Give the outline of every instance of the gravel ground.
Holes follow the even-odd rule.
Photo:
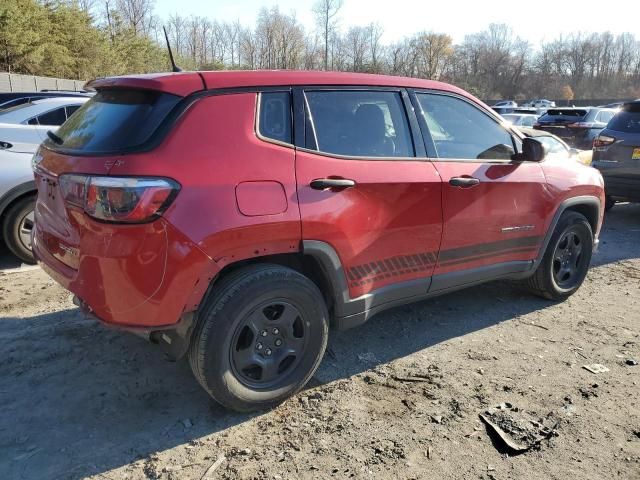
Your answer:
[[[187,362],[169,363],[154,347],[133,336],[106,328],[81,316],[66,293],[37,268],[22,270],[3,252],[0,259],[0,349],[0,479],[180,479],[251,478],[264,479],[317,478],[604,479],[640,479],[640,367],[627,364],[640,359],[640,205],[619,205],[607,217],[600,250],[582,290],[565,302],[556,304],[530,296],[508,283],[494,283],[385,312],[358,329],[333,334],[325,360],[308,388],[269,413],[246,415],[229,413],[211,402],[192,377]],[[478,417],[488,409],[504,403],[513,405],[506,414],[550,425],[539,442],[523,453],[515,454]],[[597,362],[610,370],[595,375],[581,366]]]

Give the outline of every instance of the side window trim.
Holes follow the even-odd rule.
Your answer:
[[[450,92],[437,90],[419,89],[410,89],[410,93],[413,101],[419,110],[415,112],[422,111],[418,98],[418,94],[437,95],[454,98],[462,101],[479,111],[499,126],[504,129],[511,139],[515,153],[521,151],[521,143],[510,129],[506,128],[500,120],[494,116],[463,96]],[[437,150],[424,116],[425,115],[418,115],[418,120],[422,130],[427,133],[425,136],[425,143],[428,152],[431,151],[432,159],[443,162],[461,162],[478,163],[479,159],[453,158],[442,158],[438,156]],[[480,163],[510,163],[514,160],[498,159],[493,159],[489,160],[483,159]]]
[[[291,96],[291,88],[284,88],[280,90],[275,90],[271,89],[267,90],[258,90],[256,97],[256,104],[254,126],[254,134],[262,141],[290,148],[294,148],[295,134],[294,112],[290,110],[290,119],[292,132],[291,137],[291,142],[286,142],[276,139],[264,136],[260,131],[261,108],[262,104],[262,95],[265,93],[289,93],[289,98],[291,109],[293,110],[293,104]]]
[[[378,87],[354,85],[323,85],[319,86],[309,85],[294,88],[294,115],[302,115],[303,125],[303,134],[299,132],[295,139],[297,149],[309,153],[333,158],[368,161],[424,161],[429,159],[425,156],[423,143],[417,138],[414,129],[418,126],[412,106],[409,101],[406,89],[401,87]],[[401,104],[409,131],[409,135],[414,153],[412,157],[378,157],[347,155],[320,151],[317,147],[317,138],[306,95],[306,91],[347,91],[370,92],[390,92],[400,94]],[[294,119],[294,124],[298,124]]]

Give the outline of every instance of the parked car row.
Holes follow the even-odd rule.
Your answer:
[[[51,95],[46,92],[36,92],[31,94],[0,94],[0,101],[5,100],[4,104],[13,103],[10,107],[0,110],[0,224],[3,240],[11,252],[24,262],[32,263],[31,234],[33,226],[35,197],[37,192],[30,161],[38,147],[47,137],[47,132],[55,130],[91,97],[84,95]]]

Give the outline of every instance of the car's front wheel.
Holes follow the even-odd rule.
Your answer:
[[[259,265],[242,268],[219,281],[198,316],[189,351],[189,360],[195,376],[207,392],[222,405],[238,411],[260,410],[272,407],[295,393],[307,383],[319,366],[327,344],[329,319],[325,302],[317,286],[303,275],[294,270],[276,265]]]
[[[8,248],[14,255],[24,262],[31,264],[35,262],[31,246],[31,234],[34,223],[34,216],[35,196],[27,196],[16,201],[9,207],[5,213],[2,227],[3,237]]]
[[[593,251],[594,240],[591,226],[585,216],[577,212],[570,211],[562,214],[552,235],[542,260],[534,274],[527,282],[528,286],[535,294],[551,300],[563,300],[576,292],[583,282],[589,268]]]

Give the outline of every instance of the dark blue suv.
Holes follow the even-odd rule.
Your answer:
[[[613,117],[606,127],[594,140],[593,151],[593,166],[601,171],[605,182],[606,204],[607,209],[612,208],[616,201],[627,201],[640,202],[640,101],[634,101],[623,105],[622,109]]]

